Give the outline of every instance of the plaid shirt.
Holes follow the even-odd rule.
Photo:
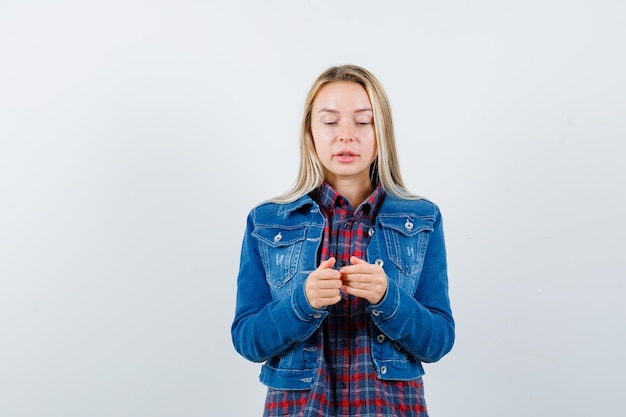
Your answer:
[[[371,320],[366,308],[369,304],[367,300],[344,294],[340,303],[328,307],[328,316],[318,331],[318,349],[321,353],[318,360],[318,373],[312,389],[287,391],[268,389],[264,416],[288,416],[309,417],[343,416],[376,417],[407,416],[423,417],[427,415],[421,378],[409,381],[378,380],[371,356],[371,338],[381,335],[371,335]],[[336,270],[349,263],[350,255],[364,259],[377,214],[385,195],[380,184],[374,191],[355,211],[346,197],[341,196],[325,182],[313,195],[313,199],[319,203],[326,220],[320,257],[325,260],[333,256],[337,259]]]

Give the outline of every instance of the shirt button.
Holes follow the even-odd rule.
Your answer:
[[[384,334],[379,334],[376,339],[379,343],[383,343],[384,342],[386,337],[385,336]]]
[[[348,263],[344,260],[343,260],[339,262],[339,265],[343,267],[344,266]]]
[[[339,386],[340,389],[346,389],[346,386],[348,386],[344,383],[340,383]]]
[[[379,266],[382,267],[384,265],[384,261],[382,259],[378,258],[379,259],[376,259],[374,263]]]
[[[380,373],[384,375],[385,374],[387,373],[387,367],[385,366],[381,366],[380,371]]]
[[[282,239],[282,235],[279,231],[279,233],[273,237],[275,238],[273,239],[275,243],[277,243],[281,241]]]

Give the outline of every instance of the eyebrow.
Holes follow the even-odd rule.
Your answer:
[[[333,113],[339,113],[339,111],[331,108],[323,108],[318,111],[318,115],[320,113],[326,112]],[[369,108],[360,108],[356,110],[355,109],[355,113],[366,112],[373,112],[372,108],[367,107]]]

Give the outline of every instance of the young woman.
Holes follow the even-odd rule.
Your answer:
[[[300,168],[295,187],[289,192],[254,208],[249,214],[241,255],[235,316],[232,328],[233,345],[241,355],[254,362],[263,362],[260,379],[268,388],[264,416],[427,416],[422,379],[422,362],[435,362],[450,351],[454,342],[454,323],[449,302],[445,246],[440,212],[436,204],[407,192],[400,176],[389,102],[378,80],[364,68],[347,65],[328,69],[315,82],[306,100],[300,140]]]

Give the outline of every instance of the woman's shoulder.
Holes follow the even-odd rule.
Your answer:
[[[407,199],[409,198],[402,198],[391,194],[387,194],[383,203],[379,215],[392,214],[396,214],[400,215],[411,214],[422,217],[424,216],[433,217],[437,217],[439,214],[439,207],[435,203],[428,199],[423,197]]]
[[[317,205],[307,194],[293,201],[285,202],[271,200],[267,200],[260,203],[251,209],[250,213],[255,217],[282,217],[296,211],[298,211],[304,207],[313,205]]]

